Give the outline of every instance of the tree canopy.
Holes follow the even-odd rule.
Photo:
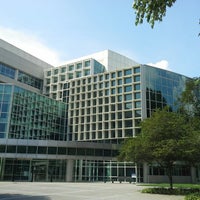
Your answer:
[[[141,134],[137,137],[126,140],[123,145],[120,152],[119,159],[121,160],[132,161],[138,163],[138,164],[146,162],[150,164],[157,164],[166,170],[169,180],[171,188],[173,187],[172,174],[173,168],[178,161],[182,161],[186,163],[193,163],[197,162],[199,154],[200,144],[199,133],[191,132],[191,128],[186,122],[185,116],[173,112],[169,112],[167,108],[162,110],[158,110],[153,114],[151,118],[145,119],[141,124]],[[192,155],[195,154],[195,156]]]
[[[135,24],[137,25],[143,23],[144,18],[146,18],[147,22],[150,23],[152,28],[153,28],[156,21],[162,21],[162,19],[166,14],[167,7],[172,7],[176,0],[154,0],[149,1],[145,0],[134,0],[133,7],[133,8],[135,11],[136,15],[136,19]]]

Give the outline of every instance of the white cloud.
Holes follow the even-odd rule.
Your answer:
[[[8,28],[0,27],[0,39],[4,40],[17,47],[40,59],[52,65],[57,66],[57,65],[62,62],[60,61],[58,53],[54,50],[51,49],[44,45],[38,37],[32,34],[27,31],[23,31],[15,30]]]
[[[168,70],[170,70],[168,61],[166,60],[163,60],[159,61],[155,63],[148,63],[148,65],[163,69]]]

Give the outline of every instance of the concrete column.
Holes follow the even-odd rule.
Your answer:
[[[144,183],[148,183],[149,182],[148,177],[148,167],[147,163],[144,163],[143,166],[143,181]]]
[[[79,174],[78,181],[82,181],[83,176],[82,178],[83,168],[83,160],[79,160],[79,166],[77,167],[79,167],[78,171],[79,169]]]
[[[73,174],[74,164],[74,160],[70,159],[67,159],[69,160],[65,160],[67,161],[66,170],[66,182],[72,182],[73,180]]]

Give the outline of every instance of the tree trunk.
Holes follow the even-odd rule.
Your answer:
[[[170,189],[173,189],[173,185],[172,172],[172,168],[170,168],[166,171],[168,171],[168,176],[170,185]]]

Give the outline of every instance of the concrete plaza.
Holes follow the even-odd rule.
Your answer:
[[[109,183],[111,182],[105,183],[53,183],[19,182],[0,182],[0,200],[123,200],[182,200],[185,198],[182,196],[156,195],[148,194],[143,194],[139,191],[145,187],[139,186],[134,185],[136,184],[122,183]]]

